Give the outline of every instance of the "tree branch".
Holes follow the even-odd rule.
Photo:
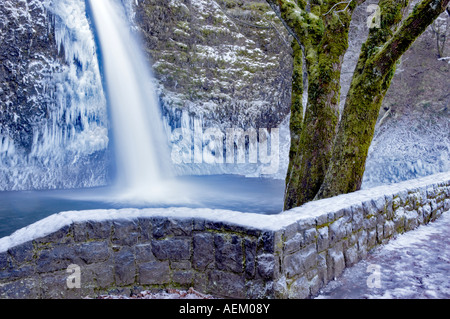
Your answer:
[[[277,0],[266,0],[269,5],[277,16],[281,21],[284,26],[287,30],[290,35],[295,39],[302,49],[302,51],[304,51],[304,47],[302,42],[297,34],[283,18],[281,14],[280,8],[278,4]]]
[[[298,6],[294,0],[266,0],[280,19],[284,22],[283,23],[288,30],[292,34],[299,44],[304,46],[306,41],[308,40],[308,36],[311,30],[316,30],[319,25],[321,21],[318,16],[303,9]]]
[[[348,0],[350,1],[342,1],[335,4],[329,9],[329,11],[322,15],[326,15],[328,14],[336,7],[341,4],[346,4],[346,7],[345,8],[341,10],[335,11],[336,13],[345,11],[350,5],[353,0]]]
[[[396,62],[411,45],[441,13],[445,11],[450,0],[423,0],[413,11],[400,27],[378,53],[373,58],[374,63],[380,73],[384,74],[393,67]]]

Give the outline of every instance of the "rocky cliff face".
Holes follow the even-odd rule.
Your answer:
[[[450,64],[445,60],[439,60],[436,44],[436,39],[430,28],[421,36],[403,56],[381,108],[375,135],[370,149],[366,167],[365,180],[366,187],[401,181],[450,170]],[[445,13],[441,16],[450,24],[450,19]],[[450,46],[447,42],[444,52],[450,52]]]
[[[95,43],[83,0],[3,0],[0,4],[0,190],[17,189],[101,186],[109,182],[109,144],[107,105],[102,86]],[[200,140],[200,148],[205,146],[203,130],[215,127],[225,134],[229,128],[238,127],[244,130],[279,128],[279,155],[281,162],[277,173],[269,176],[283,178],[289,146],[288,117],[289,113],[292,63],[290,37],[264,0],[117,0],[122,2],[134,29],[140,37],[154,71],[168,135],[174,145],[179,145],[180,136],[173,136],[177,129],[187,132],[194,143],[186,145],[192,151],[196,147],[195,140]],[[367,164],[365,183],[370,186],[424,175],[449,169],[448,79],[449,63],[436,60],[434,42],[429,32],[423,36],[403,58],[381,111],[379,124]],[[180,173],[190,174],[235,173],[257,176],[261,174],[259,161],[250,165],[212,165],[196,160],[193,153],[190,161],[178,165]],[[349,61],[358,57],[357,47],[363,38],[360,33],[370,12],[361,6],[351,38],[353,45],[347,57]],[[345,95],[345,82],[351,75],[354,67],[349,63],[342,79],[343,89],[341,96]],[[251,141],[248,136],[244,144],[250,147]]]
[[[290,107],[290,94],[292,67],[291,40],[281,23],[264,0],[174,0],[168,1],[154,0],[128,1],[130,17],[142,38],[158,82],[159,93],[167,125],[172,133],[174,129],[181,128],[193,131],[194,139],[202,140],[200,147],[204,149],[207,143],[200,132],[209,128],[218,129],[226,140],[226,129],[238,127],[245,130],[263,128],[270,132],[271,128],[287,127],[287,118]],[[175,166],[183,174],[235,173],[258,176],[261,172],[261,163],[258,158],[256,163],[249,163],[247,154],[247,165],[222,165],[214,165],[193,159]],[[286,153],[289,145],[289,137],[285,128],[283,137],[280,141],[281,152]],[[283,176],[287,163],[281,162],[277,169],[270,171],[271,175]],[[194,144],[183,147],[194,149]]]
[[[0,23],[1,27],[0,40],[1,46],[0,57],[1,61],[0,70],[0,101],[1,105],[0,112],[2,135],[6,135],[20,148],[27,152],[31,151],[33,140],[33,127],[35,123],[43,120],[47,115],[51,101],[42,92],[55,90],[55,86],[47,87],[48,79],[54,74],[59,72],[64,65],[64,60],[57,47],[54,26],[50,23],[51,18],[40,2],[15,2],[1,1],[0,6]]]
[[[290,55],[291,47],[287,33],[264,0],[172,0],[168,2],[161,0],[143,0],[134,2],[135,22],[142,32],[145,45],[151,59],[154,71],[160,85],[160,96],[166,108],[179,108],[195,114],[203,114],[210,121],[243,127],[260,127],[269,128],[278,126],[289,112],[290,90],[292,64]]]
[[[95,50],[95,44],[86,16],[83,0],[30,0],[12,1],[6,0],[0,2],[0,137],[0,190],[92,186],[104,184],[107,179],[107,147],[108,143],[106,103],[103,93]]]
[[[100,186],[108,183],[108,122],[105,99],[101,83],[93,34],[87,18],[84,0],[24,0],[20,1],[4,1],[0,4],[2,29],[1,36],[1,134],[0,189],[19,189]],[[234,1],[192,0],[173,0],[169,2],[160,0],[137,1],[121,0],[134,28],[143,40],[143,49],[147,51],[158,82],[158,90],[169,136],[176,127],[191,130],[196,126],[201,130],[211,127],[224,131],[230,127],[271,129],[279,126],[289,113],[291,63],[290,58],[290,39],[265,2],[261,0]],[[247,170],[241,166],[207,166],[189,163],[180,167],[180,173],[219,173],[223,172],[258,173],[258,162]]]

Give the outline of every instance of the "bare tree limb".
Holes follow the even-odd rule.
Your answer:
[[[333,12],[336,13],[342,12],[346,11],[352,2],[354,0],[349,0],[351,1],[342,1],[337,3],[331,7],[327,13],[326,13],[322,15],[327,15],[336,7],[341,4],[347,4],[345,8],[341,10],[335,11]]]

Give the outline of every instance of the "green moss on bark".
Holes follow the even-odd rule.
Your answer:
[[[306,65],[308,77],[308,102],[303,122],[299,123],[300,117],[294,117],[294,121],[301,130],[301,134],[296,136],[291,141],[290,163],[286,179],[286,185],[284,209],[295,207],[313,199],[322,183],[330,161],[333,142],[336,132],[339,118],[340,84],[340,77],[343,58],[348,46],[348,33],[351,13],[345,13],[338,20],[336,17],[323,15],[320,23],[316,23],[316,29],[319,25],[320,32],[315,32],[305,43]],[[293,87],[297,79],[293,76]],[[291,111],[296,111],[293,107]],[[291,118],[291,128],[293,122]]]
[[[379,110],[394,73],[396,62],[414,41],[445,8],[450,0],[423,0],[397,31],[398,26],[402,21],[409,0],[381,0],[379,4],[381,11],[381,28],[371,28],[367,41],[363,45],[344,108],[344,112],[338,129],[339,84],[342,61],[348,45],[348,32],[352,11],[360,1],[356,1],[347,7],[341,8],[343,4],[338,1],[325,2],[311,1],[309,13],[302,4],[298,5],[292,0],[278,0],[280,14],[289,28],[295,32],[294,38],[301,43],[306,62],[308,77],[308,103],[304,118],[299,115],[299,91],[295,91],[300,84],[294,70],[291,128],[292,132],[290,160],[286,182],[285,200],[284,209],[299,206],[308,201],[354,191],[360,188],[365,167],[365,162],[372,139]],[[270,3],[276,0],[266,0]]]
[[[365,44],[359,60],[357,70],[354,75],[344,108],[343,114],[334,146],[332,158],[324,181],[315,198],[319,199],[355,191],[360,189],[364,172],[367,155],[373,136],[376,122],[383,99],[386,94],[395,71],[396,62],[415,40],[426,28],[447,6],[449,0],[424,0],[419,6],[405,21],[399,29],[395,31],[401,20],[403,10],[407,5],[407,1],[384,1],[380,2],[382,18],[387,17],[379,30],[371,30],[368,39]],[[439,3],[433,10],[432,3]]]

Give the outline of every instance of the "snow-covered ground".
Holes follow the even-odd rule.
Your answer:
[[[192,288],[187,289],[189,290],[168,289],[158,292],[153,292],[146,290],[140,292],[136,294],[129,296],[122,294],[116,294],[100,295],[95,299],[217,299],[210,295],[201,294]],[[84,299],[91,299],[89,296]]]
[[[331,282],[319,293],[318,299],[445,299],[450,298],[450,212],[446,212],[436,221],[427,225],[423,225],[414,230],[401,235],[388,243],[377,248],[364,260],[345,270],[342,276]]]

